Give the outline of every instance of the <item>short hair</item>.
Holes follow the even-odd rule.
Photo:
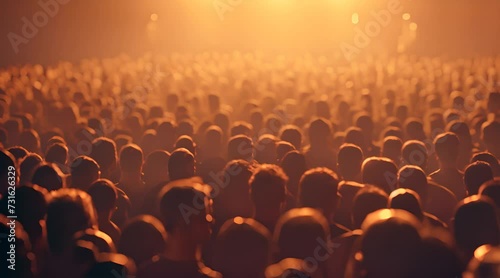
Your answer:
[[[55,163],[59,164],[64,165],[67,163],[68,153],[68,147],[65,145],[61,143],[55,143],[48,147],[45,156],[45,161],[51,163]]]
[[[424,215],[423,212],[420,198],[416,192],[410,189],[400,188],[393,191],[389,196],[388,207],[394,209],[400,209],[405,210],[415,215],[418,219],[423,220]]]
[[[7,149],[8,152],[12,154],[15,158],[16,160],[20,160],[26,157],[30,152],[25,148],[21,146],[15,146]]]
[[[249,182],[250,186],[252,200],[257,207],[273,207],[281,205],[285,201],[286,191],[286,186],[288,178],[281,168],[279,166],[270,164],[263,164],[256,169]]]
[[[329,136],[331,136],[331,126],[328,120],[321,118],[319,118],[314,120],[309,124],[308,135],[312,145],[314,142],[323,141]]]
[[[276,153],[278,162],[280,162],[285,155],[289,152],[296,150],[296,149],[291,143],[284,141],[278,141],[276,147]]]
[[[71,242],[75,233],[89,228],[93,228],[97,227],[96,217],[91,198],[88,194],[81,190],[64,188],[53,192],[49,195],[46,220],[47,238],[50,252],[54,254],[59,254],[63,253],[65,249],[72,246]]]
[[[147,179],[149,176],[158,174],[158,172],[167,172],[168,174],[168,166],[170,158],[170,154],[166,151],[162,150],[156,150],[152,152],[146,157],[143,167],[143,170],[145,179]]]
[[[92,148],[90,156],[98,163],[101,169],[107,170],[112,166],[116,165],[117,159],[117,152],[116,145],[114,141],[108,138],[104,137],[100,137],[93,140],[92,144]]]
[[[114,184],[110,181],[106,179],[99,179],[93,183],[88,189],[87,192],[91,197],[95,208],[97,212],[108,212],[116,208],[116,205],[118,196],[117,191]]]
[[[498,208],[500,208],[500,178],[493,178],[495,179],[486,182],[480,187],[479,191],[479,195],[482,196],[486,196],[493,200],[497,207]]]
[[[428,184],[427,177],[424,171],[420,167],[412,165],[406,165],[401,168],[398,172],[398,188],[405,188],[410,189],[414,191],[419,195],[422,200],[426,201],[428,193]]]
[[[338,189],[339,179],[335,172],[327,168],[322,167],[311,169],[305,172],[302,177],[299,184],[299,190],[298,199],[301,206],[306,207],[310,207],[320,209],[326,214],[333,212],[338,196]]]
[[[242,121],[236,121],[231,128],[230,132],[230,136],[243,135],[247,136],[251,136],[253,131],[253,129],[252,125],[246,122]]]
[[[296,126],[292,125],[285,125],[282,129],[280,135],[280,139],[287,142],[291,143],[297,150],[300,150],[302,145],[302,134],[300,130]]]
[[[142,167],[143,161],[143,153],[139,146],[134,144],[130,144],[123,147],[120,152],[120,167],[123,172],[140,172]]]
[[[369,185],[365,185],[365,186],[357,192],[353,199],[352,214],[352,218],[354,227],[359,228],[368,214],[380,209],[387,208],[388,200],[388,196],[386,192],[377,187]]]
[[[382,156],[392,159],[394,163],[398,164],[401,162],[399,161],[401,154],[401,152],[403,144],[401,139],[397,137],[394,136],[384,137],[382,151]]]
[[[181,135],[183,136],[179,136],[175,143],[175,149],[184,148],[188,150],[194,155],[196,155],[196,145],[192,138],[190,136],[186,135]]]
[[[273,237],[275,243],[279,249],[279,254],[278,259],[291,258],[289,257],[304,259],[312,255],[313,250],[318,244],[318,239],[320,239],[327,243],[330,236],[330,230],[328,221],[324,215],[318,210],[310,208],[296,208],[290,210],[281,216],[276,225]]]
[[[424,143],[420,141],[416,140],[408,140],[403,144],[402,151],[402,158],[403,162],[407,165],[413,165],[418,166],[423,169],[426,169],[428,160],[428,156],[427,149]]]
[[[50,191],[57,190],[64,187],[63,179],[63,175],[59,168],[54,164],[42,164],[34,170],[31,182],[44,188]]]
[[[72,186],[84,190],[92,183],[99,178],[99,174],[100,168],[96,161],[91,158],[87,156],[79,156],[73,160],[70,166],[71,172],[71,180]]]
[[[197,184],[186,184],[184,185],[167,185],[159,194],[160,197],[159,208],[162,221],[167,232],[172,232],[177,228],[190,228],[194,218],[195,219],[205,218],[207,213],[206,209],[206,202],[208,197],[207,187]],[[200,210],[199,206],[199,201],[205,202],[205,204]]]
[[[460,141],[457,135],[450,132],[446,132],[439,135],[435,138],[434,143],[435,150],[439,160],[447,162],[454,162],[457,160],[459,153]]]
[[[481,138],[488,148],[490,148],[496,144],[497,144],[497,141],[500,136],[500,122],[496,121],[491,121],[483,123],[482,128],[481,130],[482,134]]]
[[[471,163],[474,162],[479,161],[483,161],[489,164],[495,176],[499,176],[500,174],[500,165],[498,159],[492,154],[488,152],[482,152],[475,154],[471,159]]]
[[[20,181],[21,183],[25,183],[27,182],[31,183],[34,171],[40,164],[42,164],[43,160],[41,156],[37,154],[32,153],[28,155],[21,161],[20,166]]]
[[[228,159],[230,160],[241,159],[249,161],[253,160],[253,143],[251,138],[247,136],[243,135],[238,135],[230,138],[228,144]]]
[[[37,132],[33,129],[27,129],[22,132],[21,133],[19,137],[19,142],[21,146],[25,147],[28,151],[37,153],[40,151],[41,145],[40,138]]]
[[[467,166],[464,172],[464,181],[467,191],[469,195],[473,195],[478,194],[479,189],[482,184],[488,181],[493,179],[494,175],[492,170],[489,164],[481,161],[477,161]]]
[[[194,156],[190,151],[184,148],[179,148],[172,152],[168,164],[168,170],[171,180],[175,180],[189,178],[194,176],[195,167],[195,163]]]
[[[341,145],[337,155],[337,159],[341,175],[345,175],[345,178],[349,178],[353,177],[357,175],[361,172],[361,166],[363,162],[363,152],[359,146],[352,144],[346,143]]]
[[[133,259],[137,264],[141,264],[152,257],[161,253],[165,250],[167,235],[162,223],[154,217],[149,215],[142,215],[134,218],[127,222],[123,229],[120,237],[120,241],[118,245],[118,251],[123,254]],[[143,240],[137,240],[139,239],[145,239]]]
[[[221,274],[232,277],[261,277],[266,267],[270,262],[269,253],[269,249],[271,245],[271,234],[263,225],[253,219],[237,217],[236,218],[227,220],[222,226],[217,236],[215,244],[214,265]]]
[[[395,164],[391,160],[387,158],[375,157],[372,157],[365,159],[362,165],[362,179],[363,183],[367,184],[371,184],[377,186],[382,189],[388,193],[395,189],[397,184],[397,180],[396,179],[398,170]]]

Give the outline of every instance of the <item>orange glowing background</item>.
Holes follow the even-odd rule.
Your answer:
[[[495,54],[500,41],[496,34],[500,33],[500,1],[490,0],[475,1],[465,0],[416,1],[408,0],[145,0],[141,1],[123,0],[66,0],[67,4],[62,5],[57,13],[25,44],[21,44],[17,54],[12,51],[12,45],[7,38],[0,41],[0,66],[13,63],[54,61],[60,59],[76,60],[85,57],[105,57],[124,52],[134,55],[150,51],[160,52],[213,50],[224,51],[257,49],[282,53],[293,52],[311,52],[332,53],[339,52],[341,43],[353,43],[356,28],[364,28],[367,23],[374,20],[373,13],[379,13],[387,8],[390,3],[396,1],[401,7],[401,12],[393,14],[388,26],[383,26],[363,52],[374,53],[389,53],[401,51],[432,55],[437,54]],[[30,18],[41,9],[37,1],[1,1],[0,15],[5,23],[0,26],[0,31],[5,38],[10,32],[21,33],[23,26],[22,17]]]

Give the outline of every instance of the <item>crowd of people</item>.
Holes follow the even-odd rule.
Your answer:
[[[0,70],[0,244],[8,259],[1,262],[0,277],[162,277],[185,278],[212,277],[246,278],[283,277],[500,277],[500,241],[500,57],[482,57],[463,59],[429,58],[412,56],[372,57],[345,65],[339,58],[309,55],[289,57],[237,52],[229,53],[173,54],[167,57],[145,56],[134,59],[125,55],[107,59],[86,59],[77,63],[63,62],[50,66],[32,65],[13,66]],[[8,253],[14,241],[15,255]]]

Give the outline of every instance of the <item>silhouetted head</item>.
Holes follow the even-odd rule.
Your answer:
[[[102,172],[105,177],[109,178],[111,174],[111,171],[115,170],[117,166],[117,152],[116,145],[114,141],[108,138],[103,137],[99,137],[92,142],[92,148],[91,152],[89,156],[93,158],[99,165]]]
[[[328,220],[324,217],[320,211],[310,208],[298,208],[290,210],[281,216],[276,225],[273,237],[278,250],[277,260],[281,260],[287,258],[292,258],[305,259],[309,257],[314,257],[314,253],[318,247],[322,249],[321,241],[326,245],[330,236],[330,230]]]
[[[119,158],[120,166],[120,170],[124,173],[142,173],[143,157],[143,153],[139,146],[134,144],[130,144],[125,146],[121,149]]]
[[[267,208],[272,209],[280,209],[285,200],[286,192],[286,186],[288,178],[281,168],[278,166],[270,164],[265,164],[259,166],[254,172],[249,182],[250,186],[251,198],[256,209],[263,209]]]
[[[253,161],[253,143],[251,138],[247,136],[242,135],[238,135],[230,138],[228,144],[228,160],[242,159],[248,161]]]
[[[426,148],[425,144],[417,140],[409,140],[404,143],[402,149],[402,160],[405,165],[412,165],[420,167],[422,169],[426,169],[428,160],[427,148]]]
[[[255,146],[254,145],[255,151],[255,158],[259,163],[264,164],[277,164],[277,159],[276,148],[277,138],[273,135],[269,134],[265,134],[260,136]]]
[[[288,188],[295,197],[297,194],[299,181],[303,174],[308,168],[306,164],[306,160],[305,156],[301,153],[297,151],[291,151],[284,156],[281,162],[281,166],[286,175],[289,177]]]
[[[463,199],[456,208],[453,224],[453,229],[457,246],[466,260],[469,260],[472,256],[475,249],[482,245],[487,244],[498,245],[500,242],[500,232],[496,208],[493,202],[489,199],[475,195]]]
[[[471,159],[471,163],[478,161],[482,161],[488,163],[490,166],[492,170],[495,177],[499,177],[500,175],[500,166],[499,162],[495,156],[488,152],[482,152],[475,154]]]
[[[357,180],[359,177],[361,172],[361,168],[363,161],[363,153],[360,147],[352,144],[344,144],[340,147],[337,158],[339,173],[341,174],[344,180]]]
[[[118,248],[119,252],[131,258],[139,265],[156,255],[160,254],[164,251],[166,244],[167,234],[161,222],[152,216],[148,215],[142,215],[134,218],[127,222],[127,224],[123,227]]]
[[[280,136],[280,139],[287,142],[291,143],[297,150],[301,150],[302,146],[302,134],[301,132],[296,126],[292,125],[285,125],[282,129]]]
[[[410,189],[416,192],[424,202],[427,200],[428,192],[428,184],[427,177],[425,173],[422,169],[417,166],[410,165],[406,165],[401,168],[398,172],[398,187],[403,188]]]
[[[236,121],[231,128],[230,132],[230,136],[243,135],[248,136],[252,136],[253,132],[253,128],[252,125],[244,121]]]
[[[183,136],[179,136],[175,143],[174,148],[175,149],[183,148],[189,150],[195,157],[196,155],[196,145],[192,138],[191,137],[186,135],[181,135]]]
[[[420,222],[412,214],[402,210],[396,210],[384,209],[372,213],[368,215],[362,225],[363,233],[361,240],[361,247],[360,252],[356,253],[355,258],[360,267],[362,272],[366,273],[366,277],[420,277],[417,273],[419,265],[417,260],[420,252],[421,238],[419,234]]]
[[[331,136],[331,126],[329,122],[325,119],[323,119],[319,118],[311,122],[309,126],[308,133],[309,138],[311,145],[311,147],[323,147],[327,144],[328,140]]]
[[[338,193],[338,186],[339,180],[336,174],[331,170],[327,168],[315,168],[305,172],[300,181],[299,186],[298,199],[300,207],[311,207],[320,210],[327,218],[331,217],[335,210],[339,198]]]
[[[424,219],[424,216],[421,203],[420,198],[416,192],[410,189],[400,188],[393,191],[389,196],[388,208],[395,209],[401,209],[409,212],[414,215],[417,219],[422,220]]]
[[[71,186],[78,189],[85,190],[95,181],[100,178],[100,171],[99,166],[96,161],[89,157],[85,156],[79,156],[73,160],[70,166],[71,170]]]
[[[482,137],[481,135],[482,140],[486,146],[487,150],[493,154],[497,159],[500,157],[500,147],[498,143],[498,138],[500,138],[500,122],[494,121],[490,122],[485,122],[482,126]]]
[[[366,158],[362,165],[362,179],[363,183],[368,184],[374,185],[382,189],[388,193],[395,189],[397,184],[397,180],[396,179],[398,170],[396,166],[390,159],[377,157]]]
[[[267,278],[309,278],[313,277],[314,273],[318,272],[316,267],[315,271],[308,266],[308,262],[304,260],[293,258],[286,258],[275,264],[269,266],[266,270],[265,274]]]
[[[448,132],[439,135],[435,138],[434,143],[436,154],[441,163],[448,165],[453,165],[457,162],[459,152],[460,144],[459,138],[453,133]]]
[[[425,140],[426,136],[424,131],[423,124],[419,119],[415,118],[409,118],[405,123],[405,131],[407,140],[417,140],[421,141]]]
[[[20,183],[21,185],[25,185],[32,182],[31,181],[33,176],[34,171],[38,166],[42,164],[43,160],[42,157],[37,154],[32,153],[28,155],[21,161],[19,169],[20,171]]]
[[[116,188],[114,184],[110,181],[106,179],[100,179],[96,181],[88,188],[87,193],[91,196],[93,204],[95,209],[98,214],[108,214],[116,209],[118,196]]]
[[[402,148],[403,144],[401,140],[397,137],[392,136],[384,138],[382,149],[382,156],[391,159],[395,164],[399,164],[401,159]]]
[[[281,162],[284,156],[289,152],[296,150],[294,146],[290,143],[285,141],[279,141],[278,143],[277,141],[276,148],[277,162]]]
[[[25,148],[30,152],[36,153],[40,153],[41,151],[41,145],[40,138],[37,132],[33,129],[28,129],[20,133],[19,140],[19,145],[24,147]]]
[[[483,183],[493,179],[493,173],[491,168],[489,164],[485,162],[478,161],[473,163],[472,163],[465,169],[464,174],[464,182],[469,196],[472,195],[478,194],[479,189]]]
[[[16,161],[20,161],[26,157],[30,152],[25,148],[21,146],[15,146],[7,149],[7,151],[13,155],[16,160]]]
[[[211,230],[210,225],[213,220],[210,210],[208,195],[210,190],[205,186],[198,184],[194,184],[187,180],[181,180],[175,184],[168,185],[159,193],[160,199],[159,208],[162,221],[168,234],[177,237],[183,237],[189,239],[189,244],[197,245],[206,242],[209,238]]]
[[[193,154],[188,150],[183,148],[179,148],[172,152],[170,158],[168,162],[168,171],[170,178],[172,181],[180,179],[192,178],[195,174],[195,162]]]
[[[481,196],[485,196],[491,199],[496,204],[497,208],[500,208],[500,178],[495,178],[492,180],[488,181],[481,186],[479,190],[479,195]]]
[[[97,228],[97,222],[95,212],[92,203],[91,197],[86,193],[77,189],[60,189],[51,193],[48,200],[47,214],[46,219],[47,239],[50,252],[57,255],[61,255],[67,252],[72,245],[73,236],[76,232],[91,228]]]
[[[371,213],[380,209],[387,208],[388,200],[388,195],[384,191],[377,187],[368,185],[366,185],[357,192],[353,199],[352,214],[352,220],[354,228],[360,228],[363,222],[367,215]]]
[[[54,163],[58,165],[66,165],[66,164],[68,160],[68,147],[65,145],[61,143],[55,143],[48,147],[46,152],[45,155],[45,161],[49,163]]]
[[[169,178],[168,166],[170,158],[170,154],[166,151],[162,150],[157,150],[150,153],[146,158],[143,166],[144,180],[148,185],[154,185],[157,183],[167,181]]]
[[[217,236],[215,244],[214,263],[214,267],[225,277],[246,278],[263,278],[265,269],[270,261],[270,252],[271,234],[263,225],[252,219],[239,217],[228,220],[223,224]]]
[[[31,182],[32,184],[36,184],[48,190],[48,191],[52,191],[60,189],[64,187],[63,174],[56,164],[42,164],[34,170]]]

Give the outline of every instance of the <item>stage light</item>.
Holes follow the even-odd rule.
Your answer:
[[[418,27],[418,26],[415,22],[411,22],[413,23],[410,23],[409,28],[411,31],[416,31]]]
[[[154,13],[150,16],[151,21],[155,22],[158,21],[158,14]]]
[[[411,16],[409,13],[405,13],[402,15],[402,19],[408,21],[406,20],[410,20]]]
[[[352,23],[354,24],[358,24],[359,22],[359,14],[357,13],[353,13],[352,16]]]

